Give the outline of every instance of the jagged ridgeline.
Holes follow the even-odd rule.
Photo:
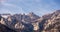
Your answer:
[[[32,12],[26,15],[24,14],[13,14],[15,15],[7,14],[0,14],[0,24],[1,22],[0,27],[0,32],[11,32],[9,31],[14,32],[60,32],[60,10],[58,10],[50,14],[47,14],[41,17],[36,15]],[[8,28],[7,29],[7,27],[8,27]]]

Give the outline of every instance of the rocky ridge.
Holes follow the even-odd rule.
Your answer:
[[[12,29],[17,31],[18,32],[60,32],[60,10],[58,10],[50,14],[45,15],[41,17],[38,16],[33,13],[32,12],[26,15],[24,14],[18,14],[10,15],[6,18],[5,18],[0,15],[0,23],[7,26],[8,27]]]

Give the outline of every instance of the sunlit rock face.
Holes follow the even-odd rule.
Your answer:
[[[0,15],[0,23],[5,25],[10,28],[19,32],[60,32],[60,10],[58,10],[50,14],[47,14],[41,17],[38,16],[33,13],[32,12],[26,15],[27,14],[17,14],[11,15],[7,15],[3,14],[3,15]],[[5,16],[2,16],[4,15],[5,15]]]
[[[6,25],[5,20],[0,14],[0,23]]]
[[[37,15],[34,14],[32,15],[31,13],[31,16],[28,15],[25,15],[25,14],[14,14],[14,15],[10,15],[6,18],[3,17],[5,19],[5,22],[3,21],[2,22],[6,23],[6,26],[8,26],[9,28],[11,28],[11,29],[16,29],[19,30],[22,29],[23,31],[28,31],[28,32],[33,30],[33,25],[32,25],[32,21],[31,20],[34,19],[33,22],[35,22],[34,20],[35,20],[41,17],[38,17]],[[39,29],[35,27],[37,25],[37,27],[38,27],[38,24],[35,25],[34,27],[35,27],[35,29]],[[31,18],[33,16],[33,18]],[[35,18],[37,18],[35,19]],[[33,15],[34,15],[34,16]],[[29,30],[29,31],[28,30]]]
[[[56,32],[54,31],[59,32],[60,30],[59,26],[60,27],[60,10],[59,10],[57,11],[56,11],[50,14],[45,15],[40,18],[34,21],[36,21],[40,24],[38,25],[39,27],[39,31],[42,32]],[[57,24],[58,22],[59,24]],[[37,26],[37,25],[36,24],[36,26]],[[58,28],[59,28],[59,29],[58,30]]]
[[[60,10],[57,11],[53,13],[52,14],[51,18],[47,20],[45,24],[44,25],[44,31],[47,32],[60,32]]]
[[[1,19],[0,23],[3,24],[5,24],[4,18],[1,18]]]
[[[9,14],[1,14],[1,19],[0,23],[6,25],[6,21],[9,19],[6,18],[9,18],[7,17],[11,15]]]
[[[16,29],[23,29],[24,27],[25,26],[21,24],[23,23],[16,23],[15,26]]]
[[[34,28],[32,29],[36,31],[39,30],[39,23],[38,22],[36,23],[32,23],[32,24]]]

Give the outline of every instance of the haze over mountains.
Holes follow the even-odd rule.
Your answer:
[[[6,26],[10,29],[14,31],[12,31],[11,32],[15,31],[18,32],[60,32],[60,10],[58,10],[54,12],[49,14],[44,15],[41,17],[37,15],[36,15],[32,12],[26,15],[24,14],[13,14],[15,15],[7,14],[0,14],[0,21],[1,25],[5,25],[4,27]],[[4,29],[5,28],[0,28],[4,31],[5,32]],[[2,27],[4,26],[0,26]],[[7,28],[7,30],[8,30],[8,29]],[[1,31],[1,30],[0,29],[0,31]]]

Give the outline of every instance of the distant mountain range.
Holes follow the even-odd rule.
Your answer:
[[[44,15],[41,17],[36,15],[32,12],[26,15],[24,14],[13,14],[15,15],[7,14],[0,14],[0,23],[3,25],[5,25],[0,27],[4,27],[7,26],[9,28],[8,31],[13,30],[13,31],[10,31],[13,32],[14,31],[19,32],[60,32],[60,10],[58,10],[54,12],[53,13]],[[4,28],[1,28],[3,31],[7,30],[7,27],[6,29]],[[2,29],[5,29],[5,30],[4,30]],[[9,30],[9,29],[10,29],[11,30]],[[1,31],[1,30],[0,29],[0,31]]]

